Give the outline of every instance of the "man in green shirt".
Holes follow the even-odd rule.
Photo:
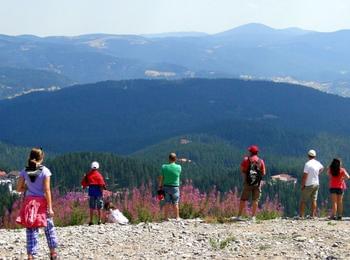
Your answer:
[[[180,218],[179,213],[179,203],[180,193],[179,189],[180,183],[181,165],[176,164],[176,153],[169,153],[169,164],[163,164],[161,170],[161,174],[158,178],[159,189],[163,190],[165,194],[165,201],[164,214],[166,220],[172,207],[177,220],[181,219]]]

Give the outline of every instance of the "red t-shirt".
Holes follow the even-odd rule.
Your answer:
[[[343,168],[341,168],[338,176],[333,176],[330,169],[328,172],[330,178],[329,183],[329,188],[346,189],[346,186],[344,178],[346,174],[346,170]]]
[[[253,155],[255,156],[250,157],[252,161],[255,162],[256,162],[260,159],[260,169],[263,175],[264,173],[265,175],[265,166],[264,161],[257,156],[258,155]],[[249,163],[249,157],[247,156],[246,156],[241,163],[241,168],[243,172],[247,172],[248,171]]]
[[[86,174],[83,178],[81,182],[81,186],[82,184],[83,188],[86,188],[88,186],[93,185],[97,185],[103,187],[106,185],[102,175],[101,174],[98,170],[92,169],[91,171]]]

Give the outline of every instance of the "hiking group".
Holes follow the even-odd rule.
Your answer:
[[[50,184],[51,171],[43,165],[44,153],[41,148],[33,148],[30,152],[27,165],[20,173],[16,191],[24,194],[23,202],[16,222],[26,227],[26,234],[28,259],[32,259],[38,253],[38,244],[39,228],[44,226],[45,234],[50,252],[50,259],[58,259],[56,250],[58,245],[53,219],[54,214],[52,203]],[[266,170],[264,160],[258,157],[259,149],[255,144],[248,148],[249,154],[243,158],[240,167],[243,183],[238,215],[232,219],[240,221],[245,214],[246,202],[251,198],[252,202],[251,219],[255,220],[261,193],[262,179],[266,174]],[[88,188],[89,204],[89,225],[93,225],[93,217],[96,210],[98,219],[97,224],[101,224],[103,221],[124,224],[129,222],[117,208],[109,201],[103,202],[103,190],[107,188],[105,181],[99,170],[99,162],[92,162],[90,171],[85,174],[81,182],[83,189]],[[162,164],[161,173],[158,177],[158,198],[164,203],[164,217],[167,221],[170,216],[180,221],[180,214],[179,210],[181,165],[177,164],[177,158],[175,153],[169,153],[168,164]],[[316,151],[311,149],[308,153],[308,160],[305,164],[301,184],[301,194],[299,218],[304,218],[306,202],[311,201],[311,218],[316,217],[317,205],[317,198],[319,187],[319,174],[323,172],[324,168],[322,164],[316,160]],[[334,158],[328,169],[329,181],[329,190],[331,195],[332,209],[330,219],[342,220],[343,211],[343,195],[346,188],[345,180],[350,178],[340,159]],[[105,208],[105,215],[101,212]]]

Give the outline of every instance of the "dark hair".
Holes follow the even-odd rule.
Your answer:
[[[331,163],[329,167],[330,169],[330,173],[335,177],[339,175],[340,174],[341,160],[337,158],[334,158]]]
[[[44,157],[44,153],[42,149],[43,148],[32,148],[30,152],[29,157],[27,163],[27,169],[30,170],[36,170],[42,161]]]
[[[106,202],[104,205],[104,209],[107,210],[112,209],[116,209],[116,208],[112,202]]]
[[[169,160],[172,161],[176,161],[176,154],[174,153],[170,153],[169,156]]]

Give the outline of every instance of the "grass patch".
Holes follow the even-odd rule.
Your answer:
[[[280,213],[276,211],[271,211],[263,210],[259,212],[256,217],[259,220],[268,220],[275,219],[281,217]]]
[[[259,246],[259,250],[264,251],[262,250],[266,250],[272,247],[271,246],[271,245],[264,244],[266,245],[261,245]]]
[[[233,221],[229,218],[220,216],[216,217],[218,216],[205,216],[207,217],[203,217],[205,218],[203,219],[205,223],[212,224],[218,224],[218,223],[220,224],[229,223]]]
[[[232,235],[230,235],[230,236],[222,240],[218,239],[210,238],[209,241],[210,244],[213,249],[218,250],[220,249],[221,250],[227,247],[231,242],[236,241],[236,237]]]

